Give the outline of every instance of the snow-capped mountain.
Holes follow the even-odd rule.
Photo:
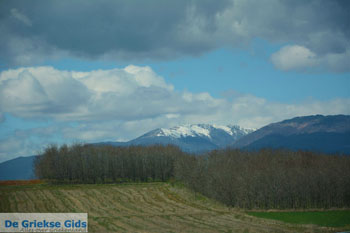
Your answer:
[[[212,138],[212,136],[213,132],[217,131],[221,131],[221,133],[226,133],[231,136],[235,139],[240,136],[245,135],[255,130],[250,129],[246,129],[242,128],[239,126],[223,126],[204,124],[195,124],[191,125],[187,125],[177,126],[167,129],[168,128],[161,128],[150,132],[156,133],[155,137],[156,136],[163,136],[176,138],[189,137],[203,137]]]
[[[227,125],[229,126],[224,126],[205,124],[193,124],[191,125],[183,125],[170,128],[159,128],[151,131],[139,137],[128,142],[121,143],[119,142],[108,142],[102,144],[107,144],[119,146],[128,145],[134,145],[171,144],[179,146],[183,150],[189,152],[200,152],[223,148],[231,144],[238,139],[255,130],[253,129],[245,129],[239,126]]]
[[[156,129],[147,133],[136,139],[136,140],[141,139],[159,137],[168,137],[173,139],[177,139],[181,140],[191,138],[201,138],[209,141],[215,144],[220,147],[226,146],[228,142],[231,143],[245,135],[255,130],[251,129],[245,129],[239,126],[231,126],[233,125],[224,126],[205,124],[193,124],[191,125],[185,125],[177,126],[170,128],[162,128]]]

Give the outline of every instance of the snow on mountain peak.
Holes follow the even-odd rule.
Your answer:
[[[186,125],[176,126],[168,129],[166,128],[160,128],[157,132],[156,136],[161,136],[177,138],[186,137],[195,137],[197,136],[211,138],[211,134],[212,130],[222,130],[231,136],[234,136],[238,134],[247,134],[255,130],[250,129],[245,129],[238,126],[230,126],[232,125],[226,126],[219,125],[199,124],[194,124],[190,125]]]
[[[182,125],[184,126],[179,126],[173,127],[169,129],[163,128],[161,128],[156,136],[169,136],[177,138],[184,137],[188,137],[188,136],[192,137],[199,136],[205,136],[210,138],[210,131],[207,129],[203,128],[198,125]]]
[[[217,125],[213,125],[214,128],[224,130],[224,131],[232,136],[233,134],[232,129],[230,127],[226,126]]]

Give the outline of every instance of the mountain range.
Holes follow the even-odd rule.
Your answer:
[[[133,145],[145,145],[160,144],[165,145],[170,144],[178,146],[184,151],[192,153],[198,153],[227,147],[235,141],[254,131],[254,129],[246,129],[236,125],[223,126],[206,124],[194,124],[190,125],[177,126],[170,128],[159,128],[151,131],[137,138],[127,142],[107,142],[95,143],[99,145],[128,146]]]
[[[327,153],[336,153],[350,155],[350,116],[344,115],[337,115],[329,116],[315,115],[299,117],[267,125],[257,130],[251,129],[246,129],[239,126],[227,125],[229,126],[222,126],[206,124],[197,124],[177,126],[170,128],[160,128],[150,131],[143,135],[127,142],[105,142],[93,143],[96,145],[129,146],[134,145],[171,144],[179,146],[184,151],[194,153],[200,153],[227,147],[252,150],[257,150],[263,148],[282,148],[294,150],[306,150]],[[0,180],[17,179],[28,179],[33,178],[32,165],[35,156],[29,157],[21,157],[0,163]]]

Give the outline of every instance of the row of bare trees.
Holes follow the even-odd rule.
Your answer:
[[[134,182],[167,181],[172,178],[180,181],[193,190],[230,206],[242,208],[256,208],[263,209],[278,208],[282,209],[291,208],[315,208],[350,207],[350,156],[325,155],[299,151],[299,152],[280,150],[243,151],[230,149],[213,151],[205,155],[195,156],[184,153],[178,148],[174,146],[141,146],[121,147],[82,145],[69,146],[49,146],[35,161],[35,171],[38,178],[65,183],[111,183],[132,181]]]
[[[228,150],[212,151],[206,156],[188,158],[184,157],[177,162],[175,173],[178,179],[183,181],[188,187],[209,197],[213,198],[230,206],[252,209],[252,208],[263,209],[277,208],[281,209],[292,208],[319,208],[342,207],[350,207],[350,156],[324,155],[301,151],[297,152],[278,150],[262,150],[258,152],[252,152],[227,149]]]
[[[174,176],[174,163],[175,159],[183,154],[179,148],[172,146],[153,146],[143,147],[139,146],[123,147],[101,146],[85,145],[78,144],[71,146],[64,145],[60,147],[53,145],[47,147],[43,153],[34,162],[36,176],[41,179],[46,179],[57,182],[68,183],[110,183],[132,181],[140,181],[144,182],[153,181],[166,181]]]

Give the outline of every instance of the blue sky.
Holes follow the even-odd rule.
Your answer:
[[[270,123],[297,116],[319,114],[350,114],[350,31],[349,4],[345,1],[245,1],[241,0],[203,1],[171,1],[161,4],[157,1],[106,1],[89,4],[85,1],[64,2],[58,1],[41,1],[31,2],[2,0],[0,27],[0,109],[0,162],[16,157],[35,154],[51,143],[95,142],[111,140],[130,140],[154,128],[196,123],[235,124],[250,128],[258,128]]]
[[[286,72],[276,69],[268,58],[282,47],[282,45],[274,45],[262,40],[255,40],[249,49],[220,49],[212,51],[198,57],[183,57],[168,61],[164,61],[136,62],[131,64],[142,66],[150,66],[156,73],[160,75],[168,82],[174,85],[175,89],[180,90],[187,90],[191,92],[197,93],[205,91],[210,93],[213,97],[220,97],[226,92],[232,90],[242,93],[247,93],[262,97],[270,101],[281,101],[289,103],[299,102],[311,98],[315,98],[321,100],[327,100],[340,97],[345,98],[350,97],[350,92],[349,88],[350,84],[349,72],[342,72],[292,71]],[[123,68],[130,63],[109,61],[92,61],[66,58],[59,60],[46,62],[45,65],[49,65],[61,70],[66,70],[89,71],[99,69],[104,69]]]

